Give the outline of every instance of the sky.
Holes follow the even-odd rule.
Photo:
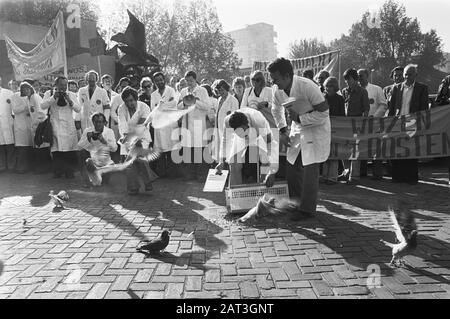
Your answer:
[[[343,32],[347,34],[352,24],[361,18],[364,12],[381,6],[386,0],[213,0],[216,6],[219,17],[226,32],[242,28],[249,24],[264,22],[274,25],[275,31],[279,34],[276,40],[279,56],[287,56],[289,51],[289,45],[297,39],[310,38],[316,37],[326,42],[339,38]],[[423,33],[435,28],[443,43],[444,52],[450,52],[450,0],[397,0],[397,2],[404,4],[406,8],[406,14],[410,17],[417,17]]]

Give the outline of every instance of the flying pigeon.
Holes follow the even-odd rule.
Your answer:
[[[66,191],[63,190],[61,191],[56,195],[55,195],[53,190],[51,190],[49,194],[50,197],[52,202],[54,203],[56,207],[64,208],[64,204],[68,201],[69,201],[69,196]]]
[[[417,226],[414,218],[411,213],[407,210],[403,209],[401,202],[397,209],[390,208],[389,211],[390,217],[393,223],[394,229],[398,243],[389,243],[383,240],[380,240],[381,242],[392,249],[392,258],[390,264],[392,266],[401,266],[405,264],[403,258],[409,254],[416,249],[417,245],[417,234],[418,236]]]
[[[165,249],[168,246],[170,238],[169,233],[166,229],[161,234],[161,235],[151,241],[147,244],[137,248],[137,251],[143,252],[147,252],[150,254],[159,253]]]
[[[97,167],[91,159],[86,159],[86,166],[88,174],[89,179],[94,186],[100,186],[102,182],[102,175],[113,172],[117,172],[125,170],[133,164],[135,160],[139,159],[143,160],[147,162],[152,162],[159,158],[161,154],[158,152],[151,149],[144,149],[142,143],[142,139],[133,137],[127,139],[127,143],[131,141],[130,151],[124,163],[120,164],[107,165],[102,167]]]

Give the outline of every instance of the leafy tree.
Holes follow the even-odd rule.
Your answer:
[[[290,45],[290,52],[289,54],[291,59],[295,59],[302,58],[310,56],[318,55],[326,52],[330,50],[330,46],[324,43],[323,41],[316,38],[311,39],[303,39],[296,41]]]

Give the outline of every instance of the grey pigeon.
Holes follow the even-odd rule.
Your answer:
[[[69,201],[69,196],[66,191],[63,190],[61,191],[56,195],[55,195],[53,190],[51,190],[49,194],[50,197],[52,202],[54,203],[56,207],[64,208],[64,204],[68,201]]]
[[[147,252],[150,254],[159,253],[165,249],[168,245],[170,240],[169,232],[165,229],[161,234],[161,235],[151,241],[147,244],[137,248],[137,250],[143,252]]]
[[[417,237],[418,233],[417,228],[414,217],[408,210],[404,209],[402,204],[400,202],[399,205],[396,209],[389,208],[389,212],[391,220],[393,223],[394,229],[398,243],[391,243],[381,240],[381,242],[392,249],[392,258],[390,264],[392,266],[401,266],[405,264],[403,258],[409,254],[416,249],[417,245]]]

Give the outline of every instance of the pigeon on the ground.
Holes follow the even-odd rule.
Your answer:
[[[49,194],[50,197],[52,202],[54,203],[56,207],[64,208],[64,204],[68,201],[69,201],[69,196],[66,191],[63,190],[61,191],[56,195],[55,195],[53,190],[51,190]]]
[[[400,266],[405,265],[403,258],[409,254],[416,249],[417,245],[417,238],[418,234],[417,227],[414,217],[408,210],[404,209],[403,204],[399,203],[398,207],[395,209],[390,208],[389,211],[390,217],[393,223],[394,229],[398,243],[389,243],[383,240],[379,240],[384,244],[392,249],[392,258],[390,264],[392,266]]]
[[[159,253],[165,249],[168,246],[170,238],[168,230],[164,230],[161,234],[161,235],[151,241],[147,244],[137,248],[137,252],[138,251],[146,253],[148,252],[150,254]]]

